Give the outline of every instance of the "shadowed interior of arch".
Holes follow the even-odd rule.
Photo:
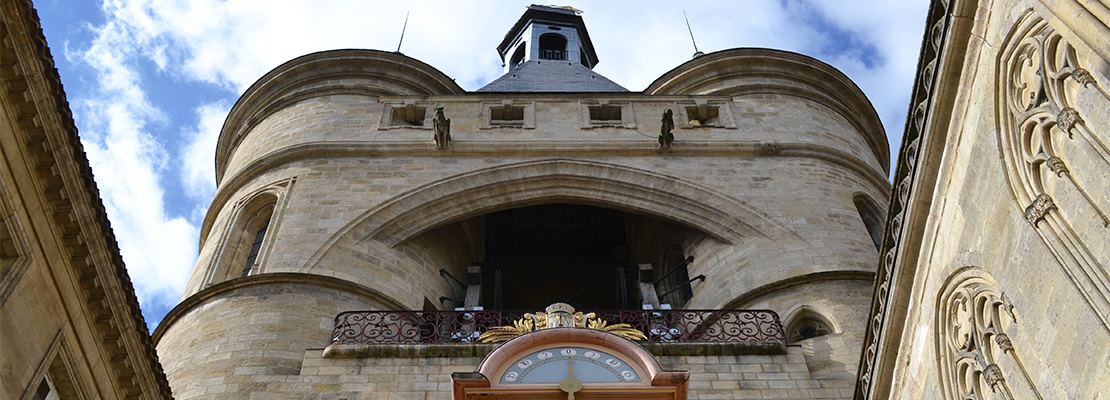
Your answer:
[[[641,300],[637,283],[638,264],[651,263],[656,281],[675,268],[682,268],[667,276],[687,276],[686,265],[664,265],[673,260],[673,249],[682,249],[682,245],[711,238],[707,234],[662,218],[589,205],[561,203],[547,203],[493,212],[426,232],[416,241],[428,245],[448,247],[465,246],[466,237],[455,232],[468,231],[472,241],[479,238],[480,242],[471,252],[477,265],[482,267],[482,306],[486,309],[509,309],[540,310],[555,302],[565,302],[583,310],[640,308]],[[684,293],[694,293],[698,284],[664,278],[656,287],[659,295],[677,288],[678,298]],[[444,243],[449,240],[460,241],[456,244]]]

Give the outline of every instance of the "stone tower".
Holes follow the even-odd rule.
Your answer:
[[[580,310],[665,308],[695,310],[769,309],[780,315],[782,342],[770,358],[742,349],[699,358],[673,347],[646,347],[666,369],[690,371],[689,394],[720,389],[715,385],[700,385],[707,364],[755,356],[753,375],[729,380],[737,390],[795,390],[807,397],[850,396],[870,298],[887,198],[889,157],[884,131],[868,99],[845,75],[818,60],[785,51],[745,48],[710,53],[677,66],[640,92],[632,92],[591,70],[598,60],[581,16],[571,9],[531,6],[497,47],[505,62],[505,75],[472,93],[435,68],[401,54],[370,50],[337,50],[304,55],[273,69],[247,90],[229,114],[219,137],[216,159],[218,189],[202,228],[199,260],[180,304],[169,313],[153,335],[175,397],[278,398],[288,395],[369,398],[367,393],[410,392],[421,398],[451,398],[450,372],[476,371],[490,344],[416,345],[344,358],[322,350],[334,340],[338,313],[359,310],[463,311],[538,310],[554,302],[567,302]]]

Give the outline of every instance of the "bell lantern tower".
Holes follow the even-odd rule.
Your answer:
[[[509,31],[497,49],[505,66],[504,72],[508,73],[530,61],[564,61],[585,66],[591,69],[597,64],[598,60],[579,10],[568,7],[557,7],[537,5],[530,5],[528,9]]]

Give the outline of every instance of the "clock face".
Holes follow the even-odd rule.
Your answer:
[[[506,384],[521,383],[558,383],[570,377],[568,373],[572,366],[574,378],[583,382],[610,382],[615,383],[640,382],[640,378],[633,368],[618,358],[602,351],[577,347],[560,347],[538,351],[516,360],[502,376],[500,383]]]

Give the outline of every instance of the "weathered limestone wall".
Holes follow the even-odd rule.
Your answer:
[[[773,70],[796,68],[808,81],[731,74],[711,90],[669,85],[652,94],[465,94],[432,68],[396,54],[349,50],[309,55],[272,71],[251,87],[232,111],[217,147],[218,192],[202,229],[200,257],[181,304],[156,335],[178,397],[206,396],[222,390],[240,393],[309,390],[335,395],[349,385],[389,382],[357,379],[365,368],[339,359],[300,371],[298,351],[326,346],[332,319],[340,310],[387,308],[419,309],[442,296],[460,298],[457,286],[437,273],[442,267],[459,277],[467,266],[481,261],[481,229],[467,224],[491,212],[546,203],[573,203],[607,208],[683,227],[670,236],[693,258],[689,275],[705,274],[687,308],[735,307],[754,296],[817,279],[831,293],[826,310],[845,322],[807,357],[832,357],[844,367],[840,349],[852,347],[862,324],[850,304],[862,305],[864,296],[838,296],[852,290],[867,291],[857,282],[873,273],[878,257],[853,198],[860,193],[881,204],[887,198],[885,139],[873,110],[858,89],[830,67],[797,54],[740,48],[722,54],[778,53]],[[818,361],[820,381],[796,375],[807,368],[803,348],[791,347],[792,355],[741,363],[768,364],[733,372],[720,357],[671,361],[689,366],[706,383],[727,368],[735,385],[714,383],[703,387],[707,398],[745,390],[770,390],[767,395],[835,397],[850,383]],[[436,151],[430,122],[422,126],[393,126],[392,109],[408,103],[430,115],[440,106],[452,123],[450,148]],[[261,198],[274,204],[256,264],[243,279],[242,242],[258,230],[250,221]],[[330,278],[359,288],[360,296],[342,297],[342,285],[317,293],[290,283],[261,283],[268,275]],[[490,107],[524,107],[524,120],[516,127],[491,126]],[[591,124],[587,106],[603,103],[621,106],[621,123]],[[658,149],[660,117],[667,108],[675,111],[675,142],[669,150]],[[716,107],[716,119],[699,128],[685,116],[700,104]],[[782,313],[802,302],[766,298],[762,304]],[[399,392],[440,390],[436,383],[391,387]],[[651,262],[660,257],[646,250],[636,255]],[[776,90],[725,90],[745,85]],[[788,363],[801,371],[780,371]]]
[[[938,120],[922,151],[936,164],[926,166],[937,174],[935,187],[922,187],[913,203],[929,204],[928,217],[908,223],[911,230],[922,235],[920,250],[902,256],[917,269],[895,286],[908,293],[906,318],[900,340],[879,351],[896,353],[890,398],[953,399],[972,393],[1012,392],[1014,398],[1098,398],[1110,392],[1110,327],[1105,319],[1105,287],[1099,288],[1105,281],[1110,233],[1096,210],[1110,210],[1110,174],[1104,153],[1110,126],[1103,117],[1110,103],[1105,40],[1110,20],[1084,19],[1084,7],[1067,1],[1048,5],[1033,1],[998,0],[978,5],[956,3],[966,16],[956,20],[954,40],[966,40],[967,56],[939,75],[952,77],[942,87],[956,87],[937,99],[939,106],[951,108],[951,120]],[[1072,106],[1083,125],[1066,128],[1062,108]],[[1050,169],[1050,155],[1063,160],[1069,172],[1058,174]],[[1091,75],[1086,86],[1072,67],[1084,68]],[[980,361],[970,362],[959,351],[980,355]],[[1051,206],[1032,200],[1042,195],[1052,200]],[[1085,199],[1077,188],[1084,188],[1092,199]],[[1096,44],[1083,38],[1100,37]],[[961,373],[959,365],[971,365]]]
[[[324,358],[320,349],[309,349],[303,353],[303,362],[298,372],[287,374],[274,374],[255,367],[239,367],[219,382],[211,380],[198,385],[187,395],[177,394],[177,398],[254,399],[412,399],[445,400],[451,398],[451,373],[476,371],[482,359],[478,357],[370,358]],[[684,370],[690,372],[688,399],[790,398],[821,399],[842,399],[851,397],[853,377],[821,378],[813,376],[806,365],[806,350],[799,346],[790,346],[785,355],[685,356],[658,356],[660,364],[667,370]]]
[[[696,258],[690,269],[691,276],[703,273],[710,277],[690,307],[720,307],[749,290],[783,279],[822,271],[872,271],[878,257],[852,200],[853,193],[862,191],[878,198],[878,189],[862,184],[858,175],[830,163],[797,157],[724,158],[698,157],[621,158],[604,156],[591,162],[620,165],[639,170],[661,170],[690,183],[711,188],[758,211],[765,222],[771,229],[742,235],[733,245],[711,240],[687,251]],[[270,227],[271,242],[261,272],[307,272],[335,276],[373,287],[378,282],[394,282],[394,286],[381,288],[402,303],[418,309],[424,296],[435,300],[450,288],[438,274],[439,265],[428,265],[418,252],[405,250],[421,244],[414,243],[392,248],[375,240],[362,239],[344,230],[365,221],[367,211],[416,187],[430,187],[446,176],[508,165],[525,165],[529,158],[413,157],[402,159],[378,158],[339,158],[307,160],[286,164],[282,169],[264,173],[239,192],[250,193],[263,184],[297,177],[280,212],[280,225]],[[208,239],[186,295],[196,292],[218,253],[218,240]],[[508,181],[510,191],[514,180],[525,179],[510,172],[493,174],[474,185]],[[233,216],[231,207],[222,209],[211,232],[224,233]],[[609,183],[584,184],[599,191],[620,190]],[[457,256],[450,270],[459,271],[472,261]],[[620,210],[627,205],[600,203]],[[637,185],[636,177],[628,177],[626,184]],[[783,176],[782,171],[796,171],[797,176]]]
[[[267,282],[236,288],[230,288],[189,306],[168,329],[154,333],[157,338],[168,338],[157,342],[158,352],[176,398],[218,398],[217,394],[227,392],[230,398],[247,398],[250,392],[267,391],[267,377],[295,376],[300,372],[305,349],[323,347],[329,344],[335,316],[342,311],[382,309],[381,303],[351,293],[355,291],[289,282],[281,283]]]

